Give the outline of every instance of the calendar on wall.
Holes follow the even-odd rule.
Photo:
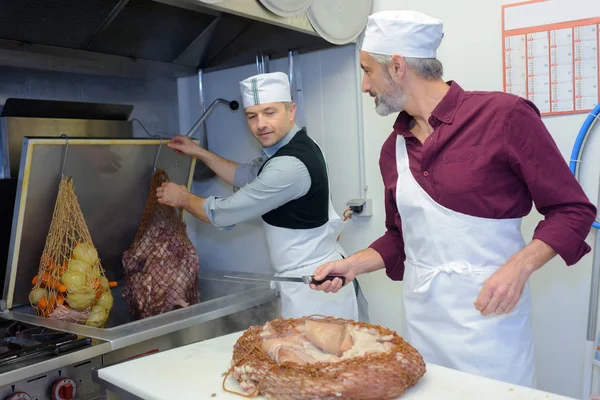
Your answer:
[[[600,95],[600,1],[591,3],[584,0],[533,0],[525,2],[502,6],[504,91],[515,94],[528,99],[535,104],[543,115],[557,115],[589,112],[599,103]]]

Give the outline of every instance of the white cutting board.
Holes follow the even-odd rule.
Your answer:
[[[240,332],[158,353],[98,370],[98,377],[115,386],[146,400],[194,399],[242,400],[245,398],[222,391],[221,383],[223,379],[222,375],[229,368],[233,346],[241,333]],[[415,387],[409,389],[400,399],[405,400],[534,400],[573,400],[570,398],[517,386],[434,365],[428,363],[426,374]],[[236,380],[231,377],[226,381],[226,387],[231,390],[241,391]],[[253,398],[263,400],[264,396]]]

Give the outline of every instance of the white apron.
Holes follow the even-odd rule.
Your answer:
[[[527,387],[536,387],[536,376],[530,314],[531,310],[530,289],[527,283],[518,303],[510,314],[484,316],[473,306],[485,281],[514,254],[523,248],[525,243],[520,230],[521,219],[491,219],[475,217],[453,211],[438,204],[423,190],[411,173],[404,138],[398,135],[396,145],[398,177],[396,193],[397,205],[401,218],[406,257],[403,287],[405,337],[422,355],[427,362]]]
[[[332,204],[330,195],[329,204],[329,221],[322,226],[311,229],[291,229],[274,226],[263,221],[271,262],[278,276],[291,276],[298,277],[306,275],[312,275],[317,268],[324,263],[339,260],[347,256],[337,240],[343,229],[344,223],[336,212]],[[347,285],[335,294],[312,290],[309,285],[303,283],[287,282],[277,282],[281,296],[282,318],[298,318],[309,315],[317,314],[360,321],[368,322],[368,304],[356,279],[352,284]]]

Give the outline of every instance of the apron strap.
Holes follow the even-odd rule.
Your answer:
[[[414,291],[416,293],[423,293],[427,292],[436,276],[441,273],[455,273],[465,275],[471,274],[473,271],[471,264],[465,261],[455,261],[435,267],[431,267],[411,262],[416,267],[416,280],[417,280]]]

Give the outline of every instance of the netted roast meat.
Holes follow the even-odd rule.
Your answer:
[[[144,318],[199,303],[199,290],[198,277],[199,263],[195,248],[187,236],[186,227],[176,209],[158,203],[156,197],[156,188],[169,179],[165,171],[157,170],[153,176],[152,185],[140,227],[132,244],[122,257],[126,281],[124,296],[130,311],[136,318]]]
[[[394,332],[381,326],[348,320],[327,318],[305,317],[298,319],[276,319],[262,326],[252,326],[239,338],[234,347],[231,367],[223,383],[224,390],[248,397],[260,395],[270,399],[309,400],[321,399],[364,400],[379,400],[396,399],[421,379],[426,372],[426,365],[420,353]],[[230,375],[239,382],[240,391],[228,387],[227,380]]]

